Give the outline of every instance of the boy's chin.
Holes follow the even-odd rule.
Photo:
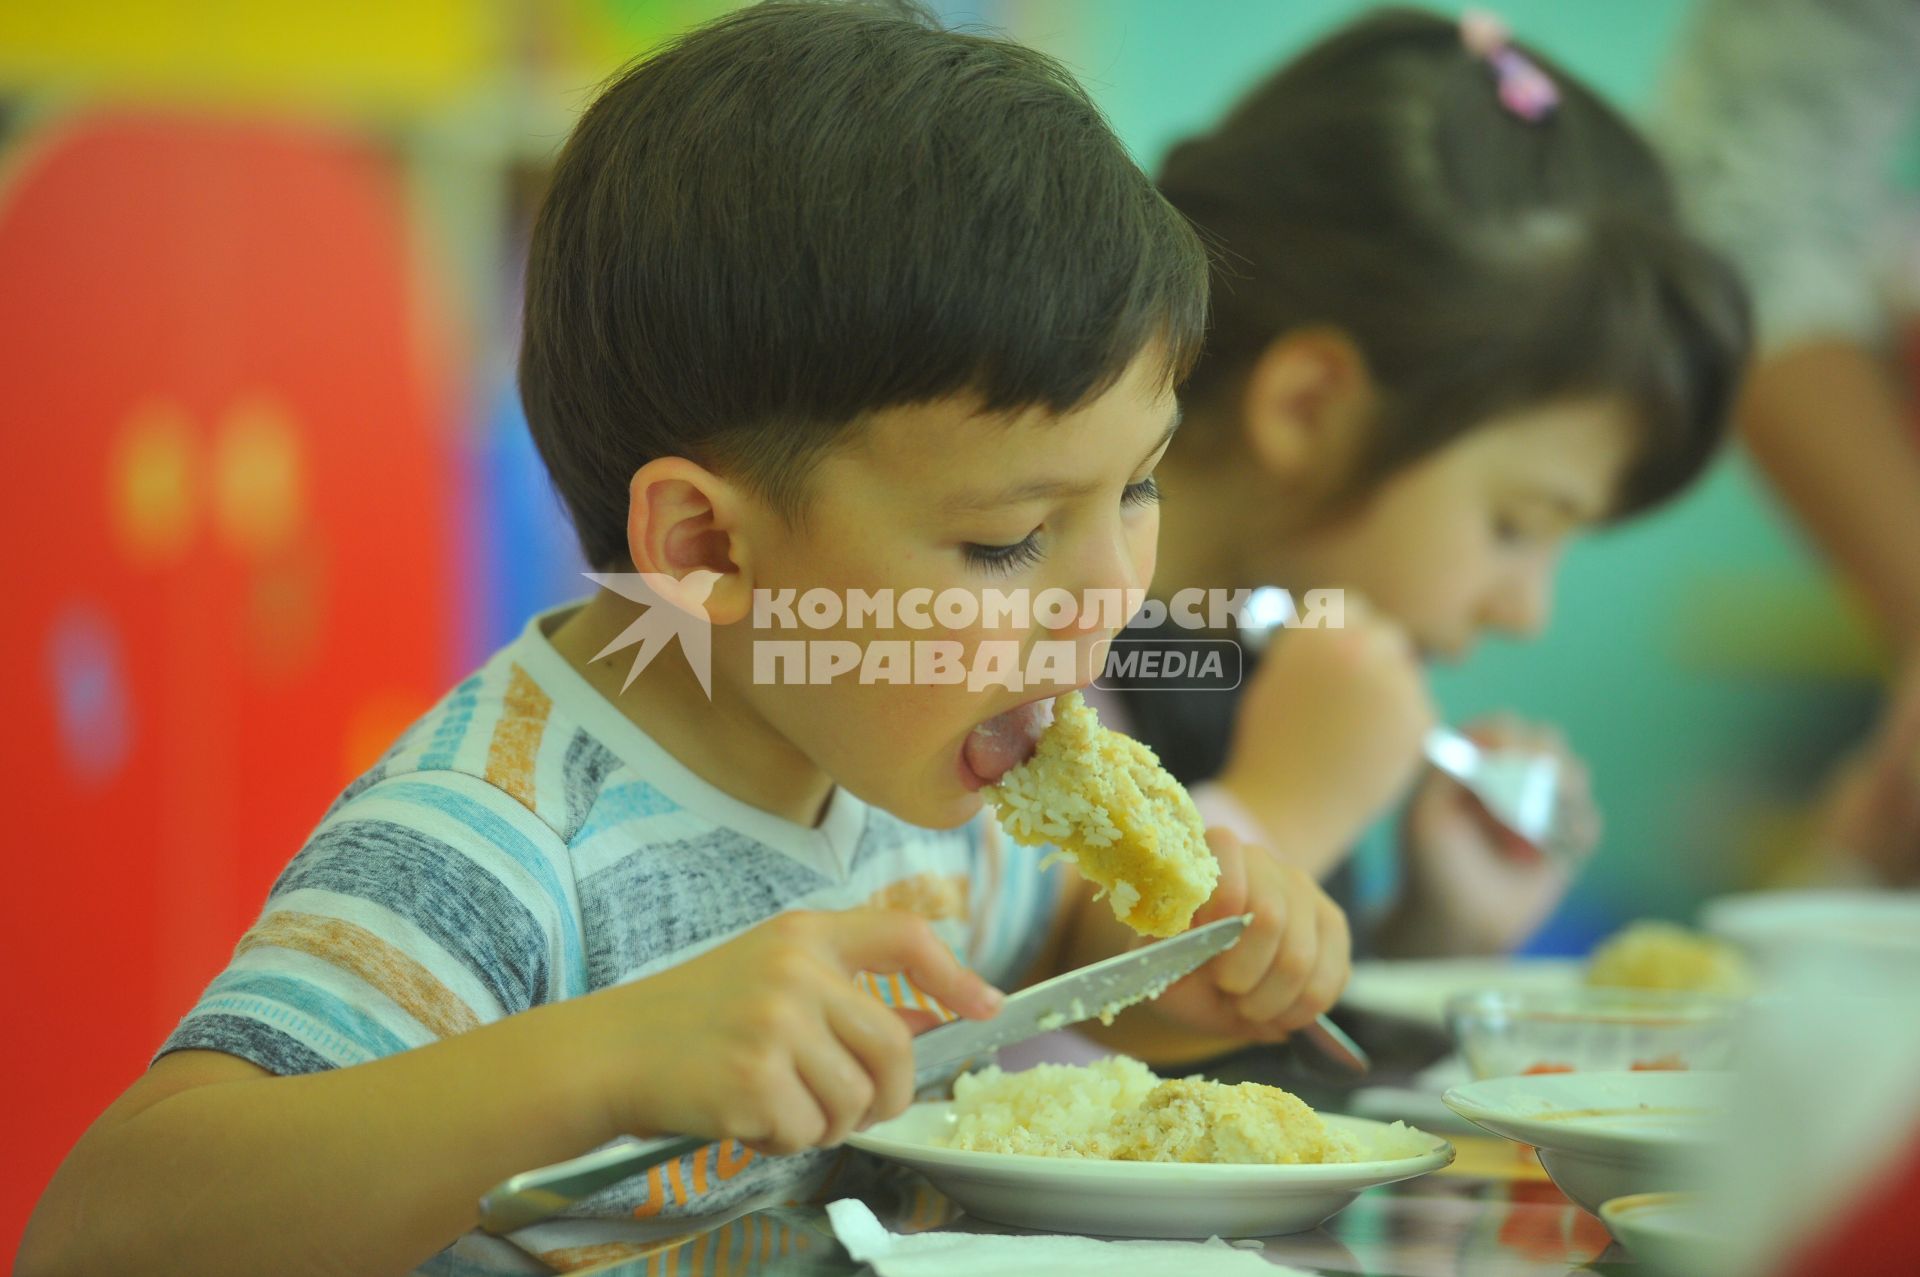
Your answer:
[[[890,792],[878,795],[868,801],[907,823],[923,828],[938,829],[956,828],[973,819],[983,807],[984,801],[978,793],[967,790],[956,781],[937,790],[933,786],[917,787],[911,792]]]

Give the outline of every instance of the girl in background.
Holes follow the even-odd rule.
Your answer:
[[[1561,550],[1576,534],[1638,516],[1685,489],[1706,467],[1720,443],[1749,341],[1745,291],[1727,264],[1681,225],[1667,174],[1643,138],[1611,107],[1543,55],[1513,43],[1496,21],[1391,9],[1349,24],[1279,69],[1211,131],[1172,150],[1159,184],[1215,249],[1214,329],[1184,396],[1187,421],[1158,474],[1165,502],[1156,588],[1343,588],[1404,635],[1409,665],[1463,657],[1483,633],[1535,636],[1547,625]],[[1102,699],[1102,713],[1153,745],[1209,813],[1339,884],[1347,850],[1410,781],[1398,891],[1362,946],[1393,955],[1507,951],[1527,938],[1566,891],[1572,869],[1504,836],[1466,793],[1432,770],[1418,777],[1393,661],[1329,658],[1338,633],[1286,632],[1236,693],[1173,693],[1134,686]],[[1584,771],[1551,729],[1501,718],[1471,728],[1483,741],[1555,750],[1566,760],[1564,798],[1588,805]],[[1341,731],[1303,730],[1329,699],[1342,703]]]

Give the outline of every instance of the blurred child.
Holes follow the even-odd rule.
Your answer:
[[[18,1272],[504,1272],[605,1261],[641,1220],[681,1232],[798,1191],[827,1145],[909,1103],[912,1073],[907,1020],[855,983],[874,972],[899,1006],[991,1015],[1001,985],[1132,942],[1080,922],[1109,909],[995,840],[976,791],[1015,762],[1052,687],[767,681],[756,658],[758,598],[798,590],[1139,589],[1151,575],[1157,526],[1151,476],[1178,422],[1173,393],[1205,326],[1206,262],[1196,236],[1133,165],[1080,88],[1048,59],[999,40],[946,32],[898,6],[786,3],[746,9],[689,34],[618,78],[588,110],[561,156],[531,247],[520,380],[532,431],[593,566],[647,576],[671,599],[643,616],[613,592],[542,617],[418,723],[336,802],[276,885],[262,917],[153,1063],[80,1141],[37,1206]],[[1332,1003],[1346,977],[1345,919],[1306,874],[1216,835],[1221,884],[1199,919],[1253,912],[1242,943],[1164,994],[1151,1014],[1191,1031],[1253,1040],[1283,1035]],[[678,1165],[593,1198],[602,1230],[536,1230],[524,1249],[472,1232],[477,1196],[508,1175],[631,1134],[679,1132],[717,1141]],[[1063,634],[985,622],[863,633],[945,641],[961,655],[1064,638],[1082,655],[1103,633],[1082,623]],[[671,646],[630,674],[623,639],[662,623],[676,605],[710,622],[710,665]],[[1387,659],[1380,630],[1351,633],[1350,660]]]
[[[1561,548],[1579,532],[1639,515],[1688,486],[1715,454],[1749,340],[1744,291],[1728,267],[1681,226],[1662,166],[1632,127],[1588,88],[1481,16],[1461,22],[1395,9],[1350,24],[1283,66],[1212,131],[1172,150],[1159,187],[1217,249],[1213,329],[1186,392],[1187,423],[1159,478],[1167,495],[1158,586],[1346,588],[1400,625],[1425,660],[1459,659],[1484,632],[1533,637],[1546,626]],[[1131,692],[1122,709],[1184,780],[1216,779],[1197,793],[1209,810],[1321,875],[1331,874],[1371,815],[1316,828],[1298,813],[1358,810],[1334,795],[1412,778],[1413,763],[1357,717],[1335,738],[1302,731],[1289,666],[1316,637],[1305,629],[1284,635],[1239,696]],[[1404,826],[1403,890],[1375,934],[1380,950],[1396,954],[1506,950],[1529,935],[1564,892],[1570,873],[1502,835],[1462,790],[1431,770],[1419,780]],[[1567,800],[1585,804],[1585,773],[1550,729],[1499,719],[1475,728],[1484,740],[1557,750],[1567,762]],[[1323,685],[1320,699],[1353,693]]]

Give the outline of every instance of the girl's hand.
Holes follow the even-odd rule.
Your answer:
[[[1416,948],[1447,953],[1504,953],[1522,943],[1557,905],[1571,883],[1574,867],[1598,845],[1600,826],[1587,768],[1554,729],[1500,714],[1469,725],[1465,733],[1484,747],[1526,749],[1554,754],[1560,761],[1559,801],[1570,822],[1570,855],[1566,861],[1551,858],[1493,820],[1476,799],[1448,777],[1430,768],[1418,787],[1402,828],[1406,879],[1404,896],[1396,915],[1403,930],[1423,938]]]

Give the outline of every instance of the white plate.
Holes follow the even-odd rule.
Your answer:
[[[1667,1277],[1702,1277],[1730,1271],[1734,1261],[1730,1240],[1712,1227],[1700,1198],[1688,1193],[1643,1193],[1613,1199],[1603,1204],[1599,1213],[1612,1235],[1626,1247],[1638,1262]]]
[[[1690,1169],[1720,1137],[1733,1076],[1729,1073],[1648,1071],[1577,1073],[1485,1079],[1449,1089],[1442,1099],[1457,1113],[1489,1131],[1537,1148],[1543,1168],[1567,1196],[1592,1213],[1616,1196],[1693,1187]]]
[[[1340,1003],[1367,1012],[1414,1021],[1444,1030],[1446,1001],[1458,994],[1483,990],[1522,992],[1554,992],[1580,986],[1583,980],[1584,962],[1571,959],[1443,959],[1390,961],[1372,960],[1356,963]]]
[[[978,1152],[948,1148],[943,1143],[953,1123],[951,1102],[917,1103],[901,1116],[849,1137],[850,1145],[916,1169],[969,1213],[981,1219],[1049,1231],[1152,1238],[1258,1237],[1310,1230],[1346,1206],[1366,1188],[1418,1176],[1449,1164],[1455,1153],[1448,1141],[1418,1132],[1428,1151],[1369,1162],[1316,1165],[1240,1165],[1127,1162]],[[1380,1122],[1323,1114],[1328,1126],[1373,1142],[1386,1139],[1389,1128]]]

